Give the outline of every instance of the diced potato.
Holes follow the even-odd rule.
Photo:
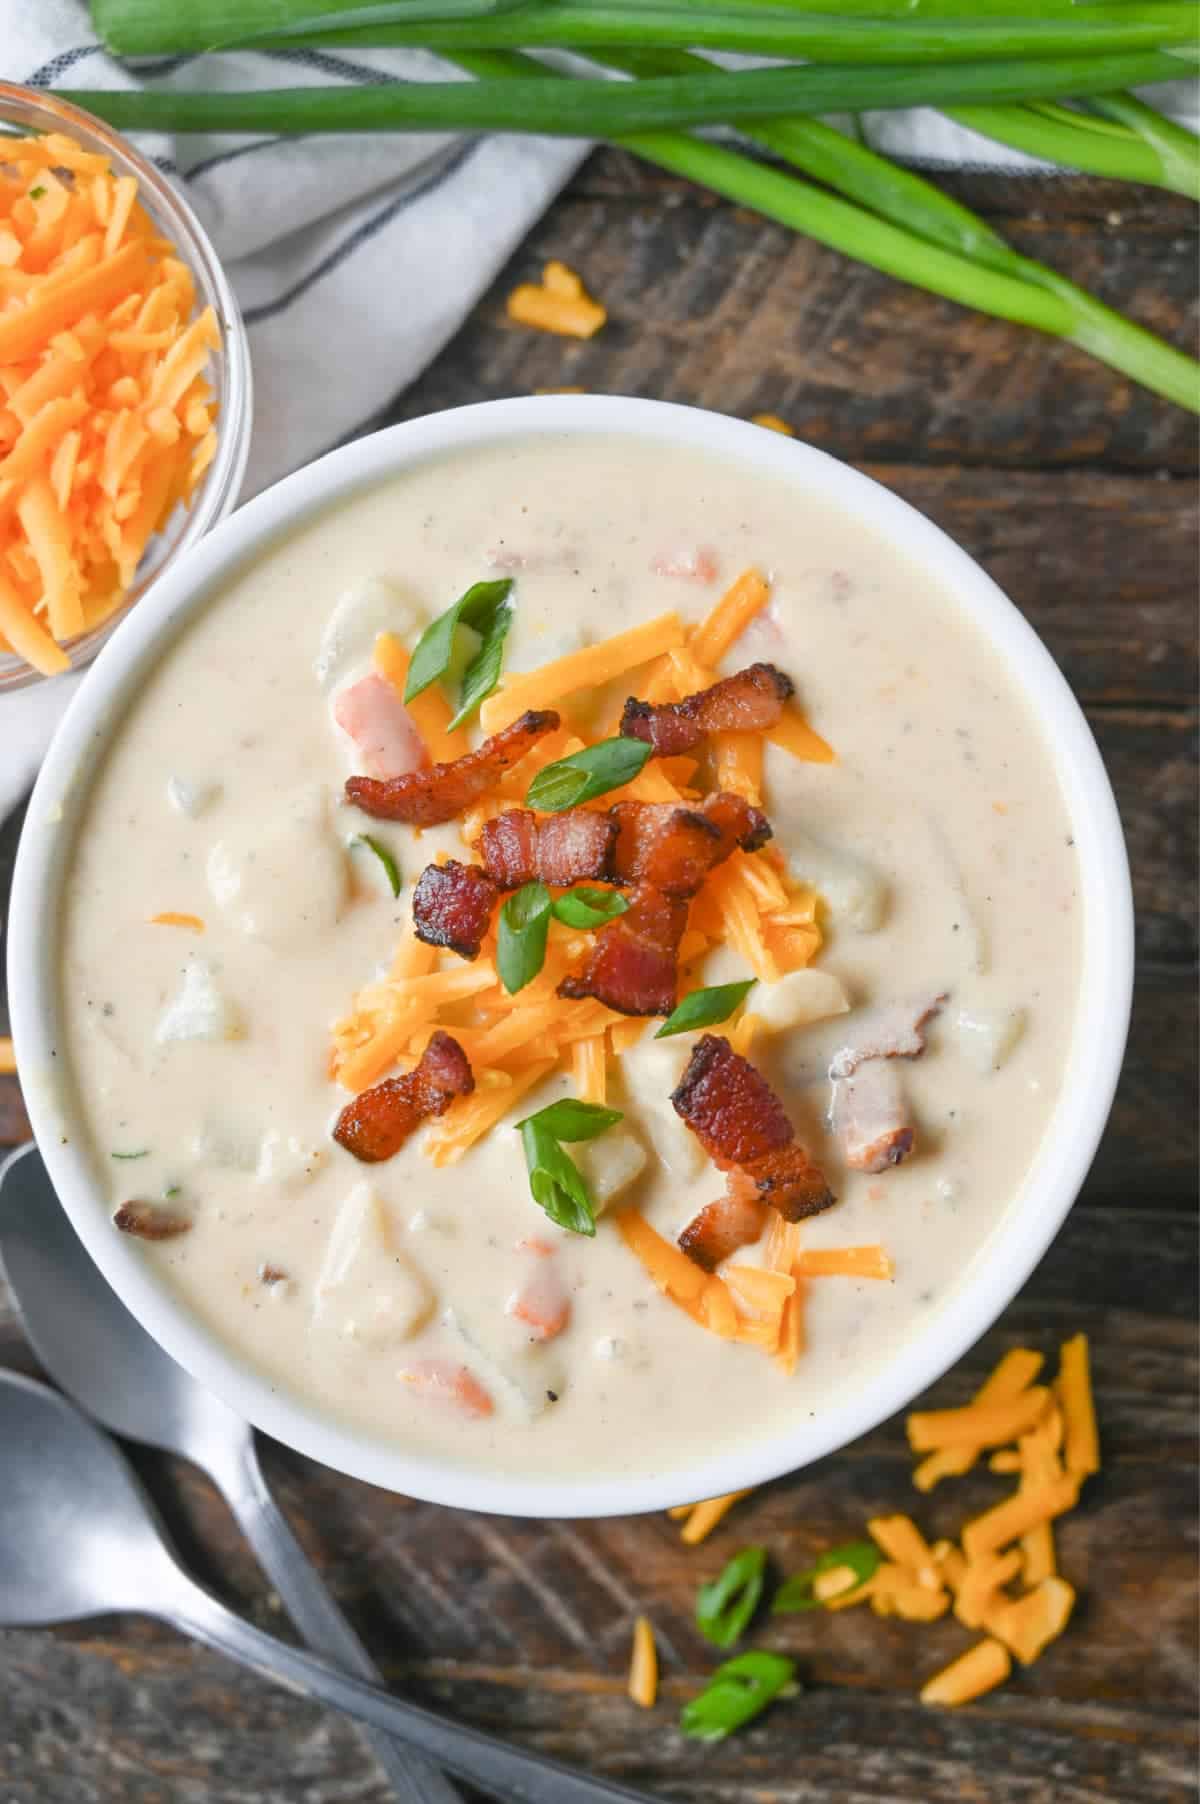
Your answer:
[[[281,950],[298,943],[308,944],[313,932],[334,927],[341,915],[349,887],[345,850],[334,833],[324,793],[312,786],[282,798],[271,822],[248,824],[213,844],[207,857],[206,876],[213,899],[240,930]]]
[[[326,623],[313,669],[321,689],[329,693],[356,666],[369,664],[376,636],[385,630],[406,641],[426,625],[425,615],[412,598],[381,578],[373,576],[342,593]]]
[[[647,1164],[647,1153],[643,1143],[631,1132],[619,1127],[571,1148],[571,1155],[584,1176],[595,1204],[597,1213],[601,1213],[613,1199],[634,1182]]]
[[[303,1186],[320,1170],[328,1158],[325,1147],[302,1141],[294,1135],[287,1135],[275,1129],[265,1134],[260,1145],[255,1173],[256,1179],[260,1184],[272,1186],[282,1192],[291,1192]]]
[[[772,1033],[783,1032],[848,1012],[850,1003],[839,980],[828,972],[813,966],[788,973],[773,984],[758,984],[746,1004],[762,1022],[764,1031]]]
[[[679,1081],[698,1036],[688,1033],[657,1042],[650,1031],[620,1060],[624,1087],[659,1160],[673,1179],[687,1183],[697,1176],[707,1160],[700,1143],[672,1108],[670,1098]]]
[[[1026,1023],[1025,1011],[1021,1007],[1000,1008],[960,1008],[949,1016],[948,1023],[951,1035],[958,1050],[976,1070],[985,1075],[997,1070],[1006,1062],[1022,1036]]]
[[[377,1348],[401,1343],[412,1336],[428,1319],[436,1302],[432,1289],[416,1265],[394,1245],[384,1205],[370,1183],[362,1180],[350,1191],[339,1208],[315,1287],[315,1324],[332,1328],[339,1336]]]
[[[238,1010],[217,985],[212,968],[206,959],[194,954],[186,960],[180,989],[160,1015],[155,1034],[158,1044],[196,1040],[217,1042],[241,1037],[242,1025]]]
[[[810,885],[822,895],[838,927],[847,926],[859,932],[874,932],[882,925],[888,903],[888,887],[881,873],[857,854],[841,847],[833,847],[804,830],[789,824],[788,863],[792,878]]]

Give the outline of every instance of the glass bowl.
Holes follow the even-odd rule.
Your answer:
[[[30,89],[0,82],[0,161],[4,136],[55,131],[69,135],[89,150],[107,155],[116,174],[136,176],[141,204],[190,270],[196,289],[198,306],[211,305],[218,321],[221,345],[210,354],[207,372],[217,403],[218,450],[187,508],[178,506],[163,530],[150,540],[134,581],[120,605],[103,622],[64,645],[75,670],[89,663],[127,614],[164,571],[232,510],[238,498],[248,457],[252,419],[252,383],[248,342],[237,302],[208,237],[187,202],[164,174],[107,125],[79,108]],[[20,656],[0,650],[0,692],[47,680]]]

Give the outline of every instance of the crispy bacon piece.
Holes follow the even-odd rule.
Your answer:
[[[341,1111],[332,1137],[360,1161],[372,1163],[390,1159],[425,1118],[441,1115],[456,1097],[472,1093],[474,1081],[467,1056],[457,1041],[440,1029],[433,1034],[417,1066],[409,1074],[386,1080],[359,1095]]]
[[[825,1209],[835,1201],[820,1170],[801,1145],[778,1097],[762,1074],[721,1036],[704,1035],[697,1043],[672,1099],[673,1106],[718,1166],[729,1173],[727,1187],[730,1197],[737,1202],[752,1198],[775,1207],[787,1220],[796,1221]]]
[[[946,991],[928,997],[886,1003],[849,1018],[845,1025],[846,1039],[832,1059],[829,1070],[834,1080],[850,1077],[867,1061],[905,1057],[918,1057],[924,1050],[924,1027],[946,1001]]]
[[[707,1271],[712,1272],[739,1248],[758,1240],[766,1223],[766,1207],[753,1195],[736,1195],[728,1191],[700,1211],[679,1236],[678,1244],[688,1257]]]
[[[538,818],[530,809],[510,809],[485,823],[477,846],[487,874],[501,890],[512,890],[536,878],[551,886],[566,887],[581,881],[605,878],[618,825],[609,814],[580,808]]]
[[[542,738],[559,727],[560,717],[554,710],[528,711],[473,751],[456,760],[382,781],[366,777],[351,777],[345,784],[345,799],[376,818],[395,820],[411,826],[430,827],[451,820],[496,786],[503,773],[520,760]]]
[[[877,1174],[901,1162],[912,1151],[915,1133],[908,1119],[902,1088],[894,1067],[881,1058],[867,1062],[853,1075],[833,1081],[829,1123],[849,1167]]]
[[[121,1204],[112,1217],[113,1223],[120,1231],[150,1241],[160,1241],[175,1237],[189,1231],[193,1224],[191,1217],[144,1200],[132,1199]]]
[[[476,958],[498,896],[496,885],[488,874],[478,866],[450,860],[444,865],[429,865],[423,872],[415,887],[412,902],[412,918],[416,936],[427,944],[448,948],[468,960]]]
[[[687,923],[687,902],[666,896],[648,884],[639,884],[632,890],[627,911],[598,930],[592,950],[580,975],[566,977],[558,986],[558,995],[570,999],[595,998],[619,1013],[639,1016],[668,1015],[676,1005],[677,951]]]
[[[792,681],[773,664],[757,663],[675,703],[655,705],[631,697],[626,702],[620,725],[621,736],[637,738],[651,745],[657,756],[672,756],[692,750],[709,733],[720,731],[764,731],[777,723],[794,689]]]
[[[734,848],[756,851],[773,836],[765,814],[737,794],[720,790],[693,807],[637,802],[619,802],[610,811],[618,828],[610,864],[611,877],[618,883],[647,882],[671,897],[689,898],[695,895],[710,871],[729,857]]]

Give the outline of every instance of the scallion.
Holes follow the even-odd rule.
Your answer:
[[[590,1237],[595,1235],[595,1206],[585,1178],[560,1143],[592,1139],[623,1118],[620,1112],[564,1098],[516,1124],[521,1134],[531,1192],[535,1200],[553,1222],[565,1230]]]
[[[682,1708],[680,1720],[681,1731],[689,1738],[712,1742],[721,1740],[760,1714],[777,1697],[795,1693],[795,1661],[766,1651],[752,1651],[740,1655],[718,1667],[704,1690]]]
[[[844,1588],[846,1592],[856,1589],[871,1578],[882,1562],[882,1555],[873,1542],[864,1540],[846,1543],[832,1549],[820,1557],[811,1569],[788,1578],[773,1597],[771,1608],[773,1614],[803,1613],[819,1608],[829,1600],[817,1596],[814,1590],[815,1581],[823,1574],[845,1568],[854,1575]]]
[[[627,783],[639,774],[652,754],[652,747],[643,741],[631,738],[617,737],[594,744],[544,767],[532,780],[526,794],[526,806],[544,812],[559,812],[580,805]]]
[[[553,916],[566,926],[578,930],[592,930],[616,918],[629,908],[628,900],[618,891],[582,885],[558,897],[553,904]]]
[[[396,859],[389,848],[374,836],[363,833],[354,836],[349,843],[351,848],[361,845],[367,848],[374,856],[382,868],[389,886],[393,899],[400,896],[402,885],[400,870]]]
[[[729,1019],[757,981],[753,979],[696,989],[684,997],[653,1037],[658,1039],[711,1026]]]
[[[695,1615],[696,1625],[709,1641],[722,1648],[729,1647],[740,1638],[751,1620],[761,1598],[764,1586],[767,1556],[764,1547],[750,1546],[743,1549],[730,1560],[716,1579],[698,1587]]]
[[[110,1155],[114,1160],[127,1162],[140,1160],[150,1155],[148,1147],[132,1151],[119,1151],[113,1150]]]
[[[545,885],[535,880],[524,885],[507,899],[500,911],[497,933],[496,968],[507,993],[515,994],[536,977],[544,964],[551,913],[551,897]]]
[[[458,709],[449,726],[458,726],[474,713],[499,680],[504,642],[513,616],[508,600],[512,587],[511,578],[475,583],[424,631],[412,653],[404,694],[405,703],[412,701],[433,684],[446,678],[453,666],[460,629],[467,628],[479,635],[481,643],[475,648],[462,673]]]

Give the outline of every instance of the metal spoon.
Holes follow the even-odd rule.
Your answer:
[[[222,1492],[299,1633],[308,1644],[344,1668],[374,1682],[381,1680],[377,1668],[304,1552],[268,1490],[260,1468],[252,1429],[173,1361],[125,1308],[89,1257],[58,1200],[35,1145],[17,1150],[0,1168],[0,1256],[28,1338],[46,1372],[64,1392],[112,1432],[187,1458],[207,1473]],[[419,1756],[370,1729],[367,1734],[381,1766],[405,1804],[462,1804],[460,1791]]]
[[[59,1393],[13,1372],[0,1371],[0,1484],[0,1626],[38,1626],[118,1612],[133,1612],[158,1618],[301,1695],[319,1698],[411,1743],[429,1758],[510,1804],[652,1804],[645,1794],[583,1774],[441,1718],[338,1671],[263,1632],[234,1614],[193,1581],[175,1560],[149,1502],[115,1444]]]

